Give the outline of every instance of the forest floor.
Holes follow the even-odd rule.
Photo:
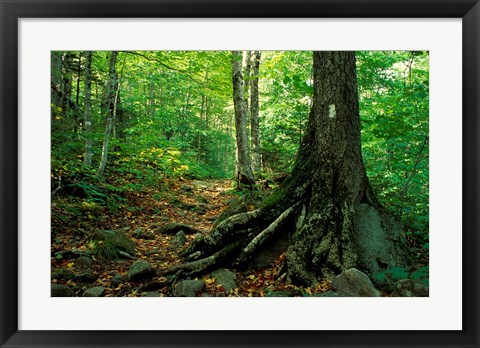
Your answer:
[[[96,286],[105,287],[104,297],[173,296],[172,283],[160,275],[161,270],[183,262],[180,254],[194,239],[195,235],[186,235],[186,244],[180,247],[176,246],[172,243],[173,236],[160,233],[158,228],[168,223],[179,223],[187,225],[206,233],[210,231],[214,222],[236,196],[231,180],[208,180],[204,181],[183,179],[165,181],[160,189],[145,188],[139,192],[130,192],[124,195],[125,203],[113,213],[105,207],[72,196],[56,197],[52,201],[52,243],[51,248],[52,282],[70,286],[79,297],[86,289]],[[277,296],[307,296],[330,289],[330,282],[322,281],[317,288],[297,287],[286,283],[284,279],[278,279],[278,272],[285,255],[281,255],[270,267],[258,270],[235,271],[237,288],[227,292],[210,274],[202,276],[207,288],[203,291],[204,296],[237,296],[242,297]],[[135,242],[137,252],[133,259],[118,259],[110,260],[95,256],[92,238],[93,233],[100,230],[120,230]],[[128,271],[133,262],[142,259],[153,265],[156,275],[150,280],[131,282],[126,280]],[[80,255],[89,255],[94,263],[86,265],[79,261]],[[123,281],[118,282],[119,275]]]

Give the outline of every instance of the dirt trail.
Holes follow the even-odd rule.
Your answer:
[[[77,295],[81,295],[85,289],[95,286],[103,286],[105,290],[104,296],[143,296],[147,295],[172,296],[171,284],[164,277],[156,276],[152,279],[142,282],[126,282],[128,269],[135,260],[142,259],[152,264],[156,272],[182,262],[179,253],[190,244],[196,235],[187,235],[187,241],[183,247],[172,246],[173,236],[159,233],[158,228],[168,223],[182,223],[206,233],[210,231],[215,220],[229,204],[234,196],[231,180],[211,180],[205,181],[193,180],[167,181],[161,189],[150,188],[139,193],[131,193],[126,197],[127,205],[113,215],[105,211],[97,212],[105,215],[93,220],[87,215],[85,221],[65,222],[60,226],[64,229],[57,233],[52,248],[52,282],[64,284],[74,288]],[[258,271],[237,272],[237,289],[227,292],[208,275],[202,277],[206,284],[205,294],[212,296],[264,296],[272,291],[289,291],[294,295],[303,295],[328,289],[329,284],[323,283],[316,289],[297,288],[277,280],[277,271],[283,256],[270,268]],[[86,271],[77,260],[79,254],[88,254],[92,247],[90,235],[95,231],[104,229],[121,230],[136,243],[137,252],[133,260],[126,259],[112,260],[95,259]],[[90,272],[97,278],[94,282],[83,283],[70,276]],[[113,281],[120,276],[125,280],[117,284]],[[84,234],[75,233],[79,228]],[[59,258],[59,254],[66,255]]]

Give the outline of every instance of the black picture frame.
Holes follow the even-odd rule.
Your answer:
[[[179,347],[205,346],[210,347],[366,347],[479,347],[479,264],[478,211],[479,137],[480,75],[480,6],[477,0],[246,0],[114,0],[110,1],[68,0],[0,0],[1,22],[0,146],[1,154],[0,179],[0,257],[0,343],[1,347]],[[421,17],[462,18],[463,92],[463,153],[463,216],[463,330],[457,331],[22,331],[18,330],[18,191],[18,46],[18,19],[23,18],[89,18],[203,17],[244,17],[271,18],[275,17],[376,18],[417,18]]]

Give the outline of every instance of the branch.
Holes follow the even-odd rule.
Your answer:
[[[403,187],[401,191],[401,196],[403,197],[406,195],[412,179],[415,174],[418,165],[421,159],[421,155],[428,141],[429,137],[429,135],[425,136],[424,140],[416,157],[416,160],[413,167],[408,176],[408,178]]]
[[[139,56],[147,60],[156,62],[162,66],[170,70],[178,72],[184,75],[194,82],[198,84],[203,86],[203,83],[190,75],[187,71],[181,69],[175,68],[164,63],[158,59],[149,57],[143,54],[133,51],[119,51],[121,52],[134,55]]]

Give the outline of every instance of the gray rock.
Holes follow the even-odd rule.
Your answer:
[[[179,231],[172,239],[170,242],[170,246],[174,248],[180,248],[185,245],[186,241],[187,241],[186,236],[186,235],[183,231]]]
[[[137,228],[133,233],[133,236],[138,239],[154,240],[155,236],[152,232],[144,232],[141,228]]]
[[[73,277],[73,281],[81,283],[92,283],[96,281],[97,280],[97,276],[93,274],[91,270],[88,270],[86,271],[76,275]]]
[[[92,266],[93,262],[93,260],[89,257],[85,256],[81,256],[76,259],[76,264],[79,268],[84,269],[90,268]]]
[[[209,183],[204,181],[196,180],[192,182],[193,187],[196,189],[205,189],[209,187]]]
[[[237,287],[236,280],[236,274],[233,272],[227,269],[219,269],[211,273],[211,277],[216,279],[216,284],[218,284],[222,285],[225,290],[225,291],[230,292],[228,291],[233,290]]]
[[[288,290],[280,290],[278,291],[272,291],[265,294],[265,297],[293,297],[294,295],[294,293],[292,291]]]
[[[332,283],[333,290],[341,296],[358,297],[380,297],[381,295],[380,291],[376,289],[366,274],[354,268],[352,268],[343,272],[339,275],[335,277]]]
[[[317,293],[312,295],[312,297],[340,297],[342,296],[333,291],[327,291],[325,292]]]
[[[70,287],[60,284],[51,284],[51,297],[73,297],[75,296],[74,292]]]
[[[82,296],[85,297],[100,297],[104,294],[105,288],[102,286],[96,286],[98,287],[93,287],[85,291]]]
[[[71,270],[68,270],[63,268],[59,268],[59,269],[52,271],[51,277],[52,279],[63,280],[68,280],[72,279],[75,275]]]
[[[184,184],[180,186],[181,189],[186,192],[191,192],[193,191],[193,187],[189,185]]]
[[[119,274],[117,274],[111,279],[111,283],[114,285],[118,285],[117,286],[120,284],[124,283],[125,280],[123,276]]]
[[[123,232],[115,230],[106,230],[102,231],[96,231],[93,237],[96,240],[108,242],[111,245],[119,250],[131,255],[135,255],[136,251],[136,246],[135,242],[126,236]]]
[[[413,265],[409,250],[404,238],[401,226],[393,217],[386,213],[382,212],[370,205],[366,204],[360,204],[358,208],[358,212],[356,224],[358,234],[357,238],[358,244],[359,265],[371,274],[378,273],[385,269],[391,269],[398,267],[408,269]]]
[[[185,281],[181,281],[176,284],[174,292],[174,296],[179,297],[194,297],[201,294],[200,293],[205,289],[205,284],[203,280],[183,280]]]
[[[182,231],[186,234],[195,234],[202,231],[200,231],[187,225],[178,223],[167,223],[157,228],[157,233],[169,235],[174,235],[180,231]]]
[[[152,266],[149,262],[142,260],[136,260],[131,266],[128,272],[127,277],[128,281],[136,281],[153,277],[154,273]]]
[[[143,297],[159,297],[160,295],[161,294],[157,291],[149,291],[148,293],[147,291]]]
[[[397,282],[396,287],[391,296],[394,297],[429,297],[429,287],[419,281],[411,279],[403,279]]]

